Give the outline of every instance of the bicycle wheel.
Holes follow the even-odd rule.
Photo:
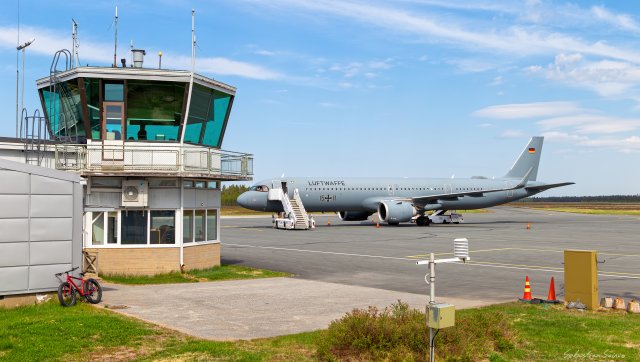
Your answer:
[[[64,282],[59,285],[58,292],[58,298],[61,305],[65,307],[74,306],[76,303],[76,296],[75,291],[69,282]]]
[[[92,304],[96,304],[100,302],[102,297],[102,289],[100,285],[97,280],[93,279],[87,279],[84,283],[84,289],[85,297],[88,302]]]

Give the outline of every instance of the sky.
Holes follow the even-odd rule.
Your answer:
[[[640,9],[635,1],[599,1],[367,0],[235,0],[65,1],[5,0],[0,19],[0,136],[15,135],[16,67],[20,60],[15,46],[31,38],[37,39],[25,52],[25,106],[31,112],[40,106],[34,81],[48,75],[54,52],[71,46],[71,18],[78,23],[80,64],[109,66],[112,62],[114,41],[114,7],[119,6],[118,58],[129,58],[129,44],[146,50],[145,67],[157,67],[158,51],[163,51],[162,68],[190,69],[191,54],[191,12],[194,8],[197,46],[196,71],[238,88],[222,149],[254,154],[254,180],[290,176],[500,177],[506,173],[531,136],[546,136],[538,178],[547,182],[574,181],[576,185],[548,191],[540,196],[640,194],[640,161]]]

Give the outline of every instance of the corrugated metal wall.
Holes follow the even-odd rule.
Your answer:
[[[82,261],[82,189],[79,176],[70,173],[8,161],[0,159],[0,295],[20,294],[56,290],[59,282],[53,274],[81,265]]]

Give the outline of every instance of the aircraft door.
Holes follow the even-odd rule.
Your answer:
[[[288,193],[287,182],[285,181],[281,181],[281,187],[283,191],[284,194],[287,195],[288,195]]]
[[[388,185],[388,194],[389,196],[393,196],[395,193],[396,188],[397,190],[397,185],[390,185],[392,184]]]
[[[444,193],[447,194],[452,193],[452,188],[451,184],[445,184],[444,187]]]
[[[513,187],[514,186],[512,182],[510,181],[506,181],[504,182],[505,186],[503,186],[507,189],[509,189]],[[511,198],[512,197],[514,196],[514,190],[508,190],[507,193],[507,197]]]

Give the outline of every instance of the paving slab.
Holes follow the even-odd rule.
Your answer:
[[[327,328],[330,322],[341,317],[355,308],[365,308],[372,306],[383,308],[401,300],[416,308],[423,309],[428,300],[426,285],[424,295],[366,287],[291,278],[270,278],[249,280],[137,286],[129,286],[104,283],[103,305],[127,307],[116,311],[202,338],[218,340],[252,339],[277,336]],[[469,300],[457,298],[447,298],[442,300],[455,305],[459,309],[492,304],[505,300]]]

